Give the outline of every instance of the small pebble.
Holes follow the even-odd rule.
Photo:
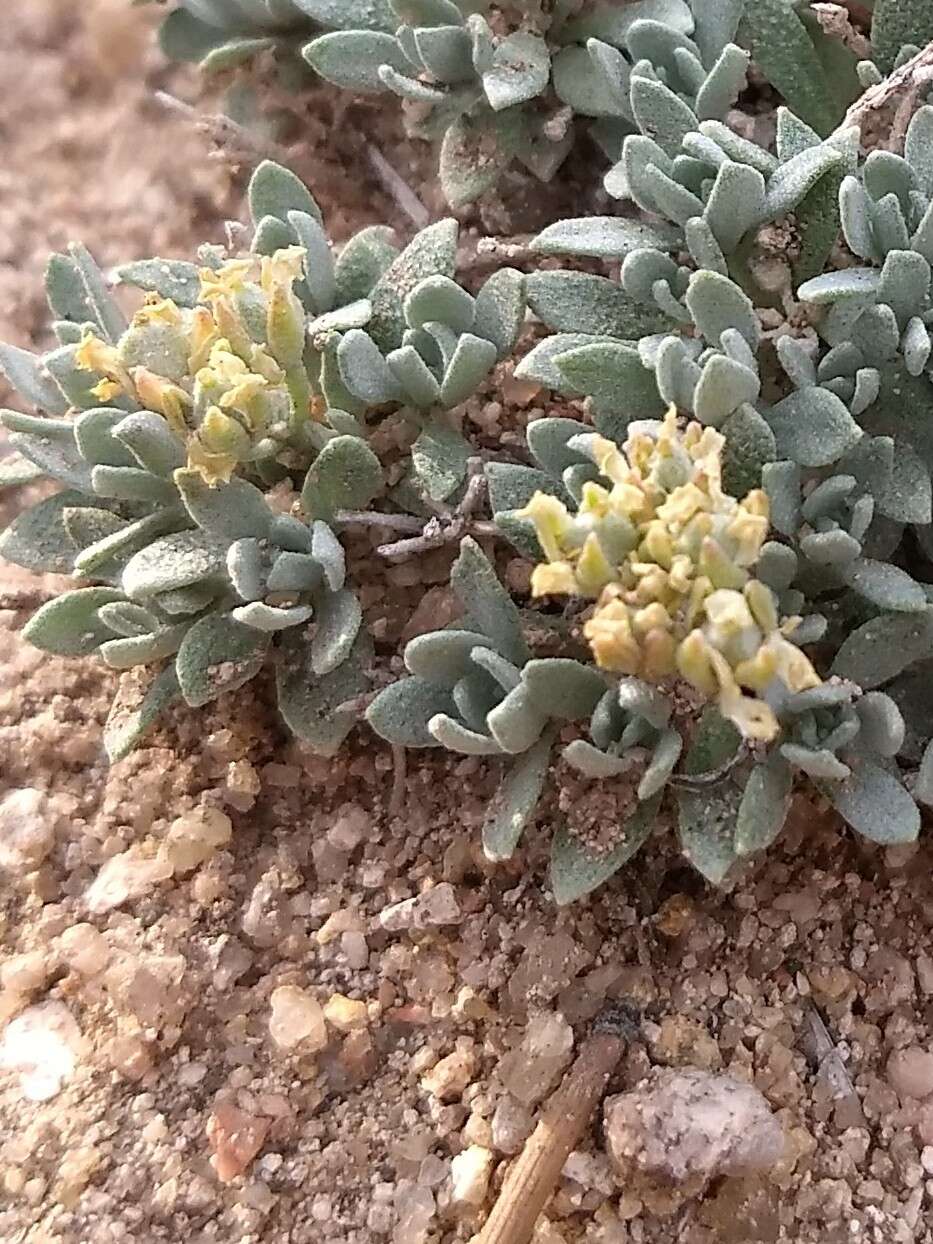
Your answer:
[[[273,991],[271,998],[271,1013],[269,1023],[270,1034],[280,1049],[290,1050],[301,1044],[304,1051],[311,1053],[323,1049],[327,1043],[327,1037],[324,1011],[314,997],[301,988],[294,986],[281,986]]]

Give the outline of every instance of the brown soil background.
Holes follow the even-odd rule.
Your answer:
[[[49,1102],[23,1101],[17,1076],[0,1072],[0,1239],[18,1244],[236,1240],[280,1244],[448,1244],[469,1239],[479,1221],[446,1206],[451,1157],[475,1142],[495,1148],[494,1190],[508,1164],[491,1123],[504,1096],[505,1059],[534,1016],[560,1010],[580,1041],[607,1000],[634,996],[648,1012],[647,1047],[631,1051],[615,1088],[635,1086],[651,1063],[721,1069],[754,1082],[776,1109],[788,1139],[784,1161],[767,1179],[721,1180],[696,1199],[677,1189],[612,1188],[596,1124],[540,1226],[535,1244],[627,1244],[933,1240],[933,1101],[899,1096],[888,1060],[908,1046],[933,1050],[933,848],[928,833],[916,848],[881,851],[854,840],[802,802],[780,843],[726,895],[706,889],[663,836],[588,904],[558,912],[545,887],[547,815],[509,867],[486,864],[476,837],[495,772],[470,760],[410,758],[404,814],[386,815],[391,757],[361,730],[337,763],[318,760],[284,737],[262,687],[174,721],[133,757],[108,769],[100,732],[117,679],[93,664],[45,657],[17,639],[31,597],[45,586],[7,566],[0,573],[0,789],[41,788],[57,837],[38,871],[4,875],[0,892],[0,1023],[37,1001],[64,1002],[85,1042],[75,1074]],[[195,101],[202,90],[193,71],[166,69],[151,43],[152,16],[117,1],[30,0],[4,11],[0,79],[0,337],[23,345],[46,340],[41,277],[48,252],[79,236],[105,265],[151,254],[188,255],[198,241],[223,239],[223,221],[240,213],[244,170],[208,158],[205,137],[151,99],[158,88]],[[342,136],[347,119],[374,139],[429,203],[430,154],[401,141],[395,118],[358,105],[343,113],[323,94],[311,95],[301,163],[338,239],[366,223],[407,224]],[[105,861],[135,844],[152,855],[171,821],[201,804],[224,808],[235,824],[231,842],[205,865],[105,914],[89,914],[85,894]],[[285,984],[365,1003],[365,1023],[345,1034],[330,1024],[327,1047],[315,1056],[281,1050],[269,1037],[270,993]],[[385,933],[375,920],[382,908],[446,881],[460,913],[445,927]],[[265,1136],[259,1153],[232,1183],[221,1184],[210,1162],[209,1130],[235,1110]],[[106,966],[90,977],[74,969],[61,935],[87,921],[105,937]],[[458,1050],[465,1078],[441,1099],[421,1082],[431,1067]],[[444,574],[436,568],[393,585],[405,614]],[[839,1058],[814,1056],[808,1043],[818,1014]],[[420,1234],[404,1212],[422,1203],[435,1210]],[[538,210],[557,216],[562,190]]]

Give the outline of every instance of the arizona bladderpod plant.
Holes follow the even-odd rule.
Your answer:
[[[207,72],[216,72],[232,68],[247,62],[260,53],[275,48],[281,53],[297,60],[302,43],[320,27],[313,10],[332,10],[336,16],[344,6],[340,3],[315,4],[315,0],[177,0],[162,23],[159,36],[162,49],[173,60],[197,61]],[[134,3],[165,3],[165,0],[133,0]]]
[[[372,650],[358,601],[346,585],[345,557],[338,536],[342,512],[362,510],[386,488],[382,466],[366,442],[366,417],[377,403],[366,359],[353,368],[367,394],[358,400],[342,385],[340,359],[342,342],[368,327],[379,368],[387,367],[375,342],[403,343],[405,293],[413,300],[460,295],[461,316],[508,348],[522,317],[521,285],[502,273],[475,302],[450,280],[457,237],[453,221],[427,229],[399,253],[383,229],[363,230],[334,255],[312,196],[289,171],[267,162],[254,173],[248,197],[256,226],[251,253],[228,257],[217,248],[203,247],[200,264],[156,259],[127,264],[117,275],[147,292],[145,304],[128,321],[89,254],[79,246],[50,260],[46,284],[60,346],[42,356],[0,345],[0,366],[15,389],[41,413],[0,413],[16,455],[2,469],[9,485],[47,475],[63,489],[20,515],[0,538],[2,556],[35,570],[72,574],[89,584],[51,600],[29,621],[25,638],[50,652],[77,656],[96,652],[114,669],[170,662],[131,721],[116,718],[107,738],[111,756],[123,755],[174,696],[196,707],[244,684],[274,655],[281,712],[294,733],[323,751],[333,751],[353,724],[354,715],[334,710],[366,689]],[[462,334],[438,383],[438,402],[452,408],[482,378],[469,347],[494,360],[499,349],[488,339]],[[428,321],[446,349],[443,326]]]

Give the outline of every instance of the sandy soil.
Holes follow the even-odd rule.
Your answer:
[[[646,1244],[775,1241],[921,1241],[933,1239],[933,849],[928,835],[917,848],[880,851],[854,840],[802,802],[780,844],[727,895],[706,889],[663,837],[588,905],[557,912],[544,885],[548,811],[509,867],[486,864],[476,837],[495,772],[471,760],[410,758],[403,815],[387,815],[392,758],[361,731],[336,764],[312,757],[282,735],[264,688],[176,718],[136,755],[108,769],[100,732],[117,679],[94,665],[43,657],[16,638],[31,598],[50,587],[6,567],[0,579],[0,818],[12,808],[32,832],[0,887],[0,1023],[37,1022],[59,1040],[36,1050],[40,1071],[0,1070],[0,1239],[18,1244],[236,1240],[280,1244],[450,1244],[470,1238],[545,1095],[607,1001],[633,999],[646,1009],[645,1045],[631,1048],[614,1088],[637,1086],[651,1065],[724,1069],[762,1090],[786,1132],[785,1157],[769,1175],[717,1180],[698,1198],[681,1188],[614,1182],[596,1125],[568,1166],[535,1244]],[[185,254],[196,241],[222,237],[222,219],[238,211],[243,172],[207,158],[205,138],[151,102],[155,88],[197,99],[195,76],[165,69],[149,46],[150,21],[118,0],[87,6],[32,0],[4,17],[0,106],[0,335],[24,344],[44,334],[41,275],[47,250],[79,235],[105,264],[150,253]],[[336,117],[329,98],[311,95],[302,160],[338,236],[379,219],[405,227],[395,205],[337,137],[349,123],[386,147],[431,208],[428,153],[400,141],[395,123],[362,106]],[[426,589],[442,604],[442,565],[386,577],[398,630]],[[476,1206],[453,1197],[452,1162],[473,1145],[492,1153],[489,1192]],[[137,865],[137,894],[107,884],[127,851]],[[431,890],[430,921],[384,911]],[[281,1009],[298,998],[304,1039],[290,1047]],[[531,1033],[550,1037],[544,1053],[508,1057]],[[168,841],[172,868],[152,864]]]

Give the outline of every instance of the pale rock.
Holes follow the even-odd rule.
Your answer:
[[[288,1051],[301,1044],[303,1052],[313,1053],[323,1049],[327,1043],[327,1037],[324,1011],[315,998],[304,990],[295,986],[280,986],[273,991],[271,997],[270,1034],[278,1047]]]
[[[518,1153],[533,1129],[533,1116],[530,1109],[507,1093],[499,1097],[492,1119],[491,1128],[493,1146],[497,1151],[510,1155]]]
[[[463,918],[453,885],[445,882],[433,887],[414,897],[384,908],[378,915],[378,925],[387,932],[398,932],[410,929],[422,930],[428,928],[459,923]]]
[[[923,1099],[933,1093],[933,1053],[918,1046],[912,1046],[893,1052],[887,1063],[887,1077],[891,1085],[901,1098]]]
[[[99,931],[91,924],[83,922],[69,927],[60,935],[58,946],[60,955],[69,968],[86,977],[92,977],[104,970],[108,963],[110,951],[107,941]]]
[[[610,1156],[624,1179],[635,1169],[667,1184],[697,1179],[703,1183],[719,1175],[739,1176],[771,1169],[781,1159],[785,1145],[783,1131],[762,1094],[748,1083],[694,1069],[658,1069],[634,1091],[610,1098],[604,1106],[605,1133]]]
[[[215,1106],[208,1120],[207,1129],[208,1140],[213,1153],[211,1164],[221,1182],[228,1183],[246,1171],[262,1147],[272,1122],[270,1118],[248,1114],[230,1103],[225,1102]]]
[[[568,1157],[562,1170],[564,1178],[571,1180],[587,1190],[597,1191],[607,1196],[613,1192],[613,1181],[608,1161],[603,1153],[589,1153],[576,1149]]]
[[[54,819],[48,810],[47,794],[35,788],[27,787],[9,790],[0,801],[0,868],[11,870],[31,870],[42,862],[52,849],[55,835]]]
[[[135,900],[143,897],[162,881],[169,879],[173,874],[173,867],[166,858],[144,856],[134,847],[107,860],[86,893],[85,899],[88,909],[95,914],[104,914],[113,910],[129,900]]]
[[[458,1100],[472,1080],[476,1069],[476,1057],[472,1041],[468,1038],[459,1038],[455,1050],[449,1055],[439,1061],[421,1080],[421,1084],[425,1091],[442,1102],[452,1102]]]
[[[328,1023],[342,1033],[346,1033],[365,1027],[368,1023],[368,1009],[365,1002],[351,999],[341,994],[333,994],[324,1006],[324,1015]]]
[[[326,834],[327,839],[331,846],[340,851],[350,853],[372,832],[372,817],[361,806],[352,804],[344,807]]]
[[[471,1210],[481,1207],[486,1199],[493,1165],[493,1154],[487,1148],[474,1144],[453,1157],[451,1164],[451,1204],[456,1207]]]
[[[210,860],[218,849],[230,842],[232,835],[232,823],[229,817],[219,809],[202,806],[175,819],[170,826],[159,854],[168,862],[175,873],[186,873]]]
[[[431,1190],[409,1179],[398,1180],[395,1191],[395,1199],[396,1223],[392,1237],[393,1244],[424,1244],[431,1224],[436,1214],[435,1198]]]
[[[361,932],[360,914],[356,908],[342,908],[331,913],[314,936],[320,945],[327,945],[341,937],[348,932]]]
[[[50,972],[50,966],[44,951],[36,950],[9,957],[0,967],[0,986],[14,994],[24,996],[41,989],[47,982]]]
[[[521,1044],[503,1059],[500,1068],[500,1077],[504,1086],[513,1097],[526,1106],[531,1106],[542,1100],[556,1083],[570,1060],[573,1048],[573,1030],[560,1012],[545,1012],[529,1019]]]
[[[23,1097],[31,1101],[45,1101],[54,1097],[73,1074],[86,1049],[86,1043],[71,1012],[60,1001],[48,1001],[30,1007],[7,1024],[0,1042],[0,1068],[20,1072],[20,1086]]]
[[[933,996],[933,957],[921,952],[917,957],[915,965],[919,987],[924,996]]]

